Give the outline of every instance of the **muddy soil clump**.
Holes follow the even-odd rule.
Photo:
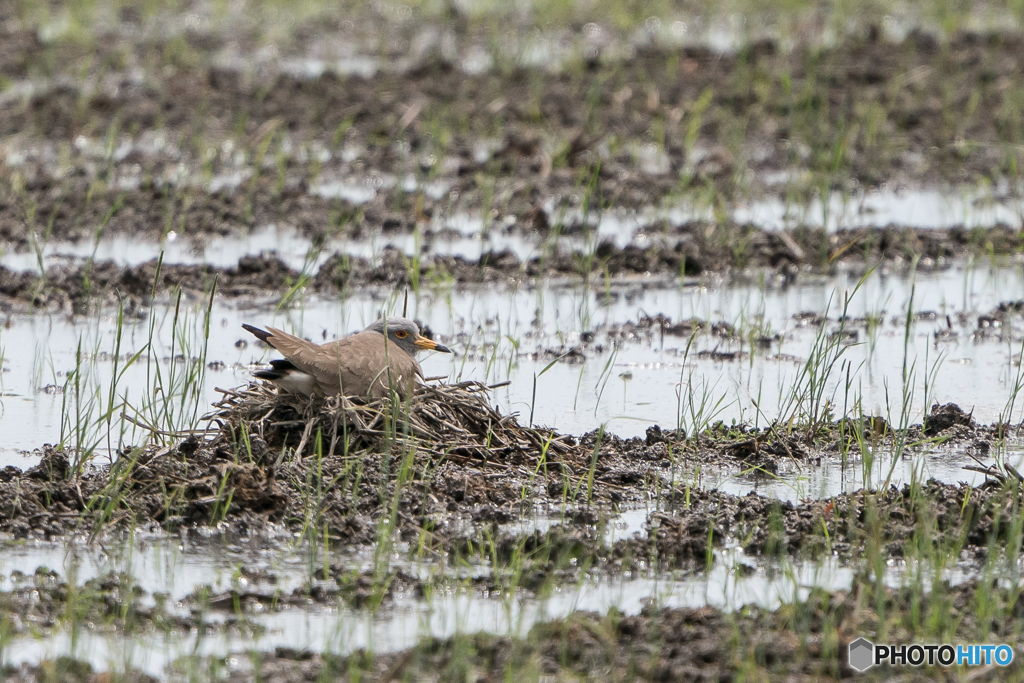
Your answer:
[[[317,568],[303,585],[288,592],[282,591],[277,585],[276,577],[272,575],[250,577],[226,590],[215,591],[208,585],[198,586],[182,600],[183,604],[197,611],[212,611],[235,614],[262,614],[294,608],[305,608],[318,606],[333,607],[344,605],[352,609],[380,610],[392,605],[397,594],[408,593],[421,597],[429,584],[399,569],[378,573],[367,570],[361,571],[333,562],[325,571],[323,567]]]
[[[884,628],[890,643],[933,642],[936,638],[969,643],[992,635],[1016,648],[1020,645],[1020,634],[1009,624],[993,624],[975,614],[976,581],[954,587],[943,584],[924,596],[907,589],[877,587],[863,579],[850,590],[831,593],[815,589],[805,600],[773,610],[751,606],[729,614],[715,608],[646,608],[632,617],[613,611],[604,617],[587,611],[535,626],[520,639],[479,633],[443,638],[426,638],[413,648],[393,653],[360,652],[346,657],[282,647],[254,658],[255,670],[236,668],[225,679],[234,683],[352,680],[355,676],[369,680],[444,679],[456,672],[471,671],[477,680],[501,680],[511,671],[560,680],[593,679],[596,671],[602,680],[721,682],[754,677],[766,680],[795,678],[811,682],[833,681],[853,674],[846,661],[849,644],[860,634],[873,634]],[[1012,591],[991,586],[986,592],[998,605],[1007,606],[1017,602]],[[869,681],[889,680],[899,670],[877,665],[860,676]],[[926,623],[953,624],[954,633],[930,633]],[[1015,661],[998,676],[1020,676],[1021,665]],[[941,670],[936,666],[923,668],[921,680],[927,680]],[[912,608],[923,618],[913,622],[900,617]]]
[[[237,629],[239,625],[233,618],[217,623],[206,623],[199,608],[184,616],[168,602],[166,595],[150,596],[125,573],[110,573],[90,579],[79,585],[67,581],[56,572],[45,567],[40,567],[30,576],[14,570],[10,577],[12,590],[0,592],[1,621],[6,633],[15,636],[34,635],[39,629],[50,631],[76,620],[128,636],[138,636],[155,632],[187,634],[197,628],[210,632]],[[243,624],[250,632],[256,626]]]
[[[554,217],[564,208],[648,208],[687,193],[713,198],[715,213],[754,194],[809,200],[824,186],[848,189],[1014,179],[1019,127],[1014,105],[1024,72],[1022,37],[1008,33],[959,33],[944,41],[916,31],[896,43],[879,38],[877,30],[849,35],[826,47],[800,44],[789,50],[765,40],[731,53],[696,46],[672,48],[648,45],[626,51],[628,58],[597,58],[556,72],[519,65],[469,75],[436,45],[411,59],[408,69],[361,75],[289,73],[275,62],[260,65],[260,76],[218,63],[226,38],[190,34],[171,53],[184,49],[192,57],[161,64],[166,46],[133,27],[86,46],[58,38],[43,45],[30,29],[1,34],[0,65],[8,76],[35,80],[25,96],[0,101],[0,141],[10,141],[12,153],[0,171],[0,240],[27,247],[34,231],[58,240],[92,239],[101,224],[105,233],[160,236],[171,227],[185,237],[235,233],[264,224],[290,225],[313,237],[341,233],[357,238],[368,229],[407,230],[436,214],[490,209],[484,229],[513,225],[522,232],[580,231],[584,221]],[[52,77],[54,64],[75,62],[71,54],[82,54],[81,62],[108,65],[99,87],[90,79]],[[105,140],[113,120],[121,133],[113,151],[90,139]],[[402,179],[430,177],[411,191]],[[334,185],[368,195],[357,200]],[[149,65],[133,76],[126,64]],[[949,111],[972,112],[952,122]],[[276,173],[259,163],[276,159]]]
[[[750,554],[859,555],[870,538],[880,537],[894,557],[923,527],[932,530],[926,542],[940,548],[960,532],[979,553],[991,542],[1008,543],[1012,481],[992,470],[993,481],[974,489],[931,482],[922,487],[858,492],[798,505],[753,494],[738,496],[689,486],[682,466],[703,463],[749,467],[753,458],[766,465],[798,456],[815,465],[851,429],[840,422],[802,434],[781,435],[775,426],[759,431],[720,425],[692,439],[653,426],[644,438],[623,439],[597,430],[577,438],[519,426],[514,416],[501,417],[482,409],[473,415],[491,426],[474,435],[458,418],[425,405],[409,419],[415,430],[429,429],[427,417],[448,423],[444,449],[397,429],[393,438],[372,423],[344,435],[352,441],[332,440],[322,429],[339,421],[329,413],[312,439],[314,418],[283,414],[241,427],[219,413],[220,436],[212,440],[192,436],[174,445],[122,452],[112,467],[81,466],[57,449],[45,448],[39,465],[25,472],[9,467],[0,472],[0,531],[21,538],[49,538],[80,530],[94,532],[138,525],[169,530],[215,525],[244,534],[279,525],[291,530],[326,529],[331,541],[352,545],[379,543],[381,529],[389,529],[433,552],[463,552],[477,541],[468,528],[488,529],[493,539],[505,535],[497,527],[549,509],[561,510],[569,523],[531,541],[518,537],[509,542],[547,546],[550,552],[537,566],[541,574],[562,567],[571,556],[616,571],[642,561],[651,566],[679,566],[704,559],[727,539],[740,539]],[[645,538],[624,540],[609,549],[594,530],[620,507],[649,505],[654,491],[662,502],[648,520]],[[968,426],[960,421],[942,433],[986,443],[1001,428]],[[932,411],[936,417],[964,414],[951,404]],[[274,391],[255,384],[251,394],[265,401]],[[360,409],[367,415],[379,410],[371,404]],[[884,446],[883,431],[875,437]]]
[[[216,280],[218,294],[226,297],[279,298],[296,287],[331,297],[365,287],[392,289],[424,282],[442,282],[460,286],[511,287],[550,280],[577,283],[592,281],[596,277],[626,282],[642,278],[672,279],[716,272],[774,271],[787,282],[795,282],[801,272],[832,273],[839,264],[860,268],[882,263],[900,267],[924,256],[923,268],[938,267],[969,256],[1016,254],[1024,249],[1022,233],[1002,226],[986,230],[928,230],[897,227],[843,231],[829,235],[813,229],[782,234],[746,226],[722,227],[712,240],[700,224],[675,229],[673,236],[648,247],[601,244],[592,255],[564,250],[522,261],[510,251],[488,252],[475,259],[457,255],[427,253],[416,258],[388,245],[375,260],[335,252],[314,272],[303,272],[290,267],[273,252],[241,257],[237,266],[227,268],[208,265],[158,264],[157,259],[134,266],[120,266],[110,262],[51,265],[43,273],[11,270],[0,265],[0,304],[85,310],[90,302],[147,304],[154,294],[165,295],[177,287],[196,299],[211,289]],[[1011,311],[1002,310],[978,322],[980,329],[1002,319]],[[733,249],[736,239],[744,240],[749,248],[741,253]]]
[[[752,492],[744,496],[694,489],[685,492],[685,502],[678,497],[669,503],[666,511],[653,513],[648,521],[649,535],[658,560],[666,567],[677,566],[684,561],[710,557],[709,551],[729,540],[738,540],[745,553],[756,556],[788,555],[814,558],[835,555],[848,559],[863,556],[870,544],[879,542],[886,557],[904,557],[908,547],[954,548],[963,539],[968,558],[985,558],[988,543],[1012,543],[1014,490],[993,481],[980,487],[946,484],[932,480],[917,488],[906,485],[877,492],[860,491],[819,500],[797,503],[769,498]],[[646,546],[627,539],[619,544],[636,547],[634,551],[639,556]]]

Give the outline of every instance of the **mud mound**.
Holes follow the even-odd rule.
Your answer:
[[[542,454],[563,457],[577,455],[577,450],[566,437],[521,426],[515,415],[502,416],[488,401],[489,387],[478,382],[468,381],[455,384],[419,384],[409,402],[401,404],[386,398],[365,403],[348,397],[311,398],[282,392],[263,383],[254,383],[240,390],[220,390],[225,397],[215,406],[218,410],[205,418],[219,426],[213,447],[236,445],[248,435],[256,435],[282,458],[289,453],[298,459],[308,454],[317,439],[327,457],[359,451],[412,448],[429,457],[463,460],[473,459],[497,463],[536,464]]]
[[[228,392],[210,418],[209,427],[171,445],[126,449],[109,467],[69,462],[69,452],[47,446],[40,466],[24,473],[12,467],[0,473],[0,530],[19,538],[59,536],[74,530],[99,532],[121,526],[174,528],[223,525],[241,532],[277,525],[301,532],[312,517],[334,537],[353,543],[373,543],[379,522],[386,521],[405,534],[445,525],[454,512],[466,521],[503,523],[517,518],[523,505],[537,499],[549,502],[579,499],[607,504],[614,493],[621,499],[625,491],[604,481],[604,468],[592,466],[592,449],[568,436],[520,425],[515,415],[502,415],[489,405],[486,387],[475,383],[422,386],[408,404],[391,406],[386,400],[361,405],[348,399],[304,400],[256,385]]]
[[[919,490],[866,491],[797,504],[754,495],[738,496],[682,485],[675,470],[683,463],[743,463],[770,471],[774,462],[797,458],[813,465],[838,453],[839,426],[817,433],[818,445],[776,433],[719,425],[689,438],[652,427],[645,438],[622,439],[601,430],[575,437],[520,424],[515,414],[503,415],[491,405],[487,386],[473,382],[421,385],[407,403],[299,398],[258,383],[226,391],[204,428],[186,438],[155,431],[152,444],[121,449],[109,465],[80,460],[71,450],[46,446],[38,452],[41,464],[25,472],[11,466],[0,471],[0,532],[19,538],[50,538],[76,531],[96,534],[123,528],[176,529],[211,526],[240,533],[323,530],[336,542],[374,544],[382,531],[410,540],[425,534],[435,551],[458,549],[467,524],[492,526],[508,523],[545,509],[573,511],[574,526],[597,524],[602,513],[662,496],[668,507],[648,521],[648,542],[624,541],[610,552],[586,550],[602,562],[625,566],[634,558],[679,564],[706,559],[711,549],[728,538],[740,538],[748,553],[858,556],[868,538],[880,539],[894,556],[914,539],[924,513],[939,545],[957,537],[976,549],[1012,541],[1010,481],[972,488],[930,483]],[[993,427],[955,425],[940,436],[970,437],[979,453],[992,437]],[[909,438],[920,439],[922,426],[914,426]],[[778,529],[764,524],[765,519],[777,519]],[[574,548],[587,539],[572,537]]]
[[[953,427],[964,427],[969,428],[972,424],[972,415],[964,412],[959,406],[953,403],[943,405],[935,404],[932,409],[925,423],[923,431],[926,436],[934,436]]]

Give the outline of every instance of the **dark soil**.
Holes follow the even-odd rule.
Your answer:
[[[800,46],[790,52],[765,41],[729,55],[698,47],[671,49],[645,46],[624,60],[596,59],[557,73],[518,67],[471,76],[433,50],[408,70],[367,77],[326,74],[310,79],[265,69],[259,77],[210,63],[227,38],[189,34],[183,47],[193,58],[169,65],[153,63],[162,53],[146,40],[113,34],[92,45],[45,45],[25,30],[3,35],[1,61],[14,78],[50,73],[55,65],[44,53],[94,51],[112,87],[100,88],[59,78],[0,105],[0,139],[22,136],[56,145],[73,142],[78,135],[104,137],[116,121],[116,131],[133,139],[157,130],[168,143],[161,149],[140,148],[95,162],[73,145],[69,174],[37,151],[0,174],[0,239],[26,245],[30,229],[45,226],[58,239],[91,238],[99,224],[109,233],[159,234],[171,225],[189,235],[221,234],[256,225],[285,222],[310,233],[410,227],[416,215],[450,208],[454,196],[410,198],[398,183],[361,208],[305,192],[319,178],[418,174],[449,182],[459,208],[480,210],[493,182],[496,214],[512,214],[525,230],[544,229],[555,221],[536,212],[542,203],[581,206],[583,186],[595,176],[597,205],[646,208],[679,191],[713,187],[720,203],[745,199],[744,175],[758,194],[771,190],[760,180],[779,170],[809,170],[835,187],[873,187],[882,183],[969,182],[1012,175],[1022,128],[1014,103],[1024,87],[1024,41],[1016,34],[958,34],[945,43],[916,32],[899,44],[880,39],[877,31],[851,36],[828,48]],[[220,150],[225,139],[249,154],[244,169],[266,155],[278,162],[276,171],[261,170],[237,188],[207,194],[206,189],[161,184],[182,162],[196,175],[237,172],[232,154],[205,155],[206,146]],[[656,142],[655,129],[661,130],[667,171],[649,172],[639,163],[633,146]],[[334,155],[324,163],[277,149],[283,136],[299,145],[317,142]],[[480,140],[495,140],[497,149],[483,162],[473,152]],[[343,161],[337,153],[342,142],[363,149],[357,160]],[[128,173],[140,179],[137,189],[117,189],[114,180]],[[148,64],[144,77],[132,79],[119,64]],[[698,118],[693,111],[704,92],[711,96]],[[118,53],[114,64],[98,55]]]
[[[485,460],[466,455],[445,461],[417,456],[410,471],[399,467],[392,453],[378,446],[344,456],[281,460],[253,427],[244,452],[193,437],[172,447],[122,455],[112,470],[88,467],[77,473],[65,454],[48,447],[38,467],[24,473],[11,467],[0,472],[0,530],[22,538],[51,538],[72,532],[161,527],[170,531],[203,529],[248,536],[274,522],[295,533],[307,527],[328,532],[327,543],[340,548],[387,543],[384,530],[390,527],[427,556],[444,557],[451,568],[486,560],[491,570],[468,581],[475,590],[502,595],[542,595],[597,575],[639,576],[673,570],[702,572],[726,543],[763,558],[955,558],[982,563],[992,552],[1010,552],[1018,540],[1014,520],[1020,495],[1017,479],[974,487],[936,482],[798,503],[783,502],[753,493],[741,496],[665,482],[682,457],[692,464],[829,457],[853,427],[839,422],[782,434],[777,426],[761,431],[716,427],[690,440],[679,440],[674,432],[652,427],[644,438],[623,439],[597,432],[560,440],[572,450],[550,451],[543,467],[525,451],[499,451]],[[803,681],[845,677],[844,647],[858,635],[875,633],[884,619],[887,642],[912,641],[932,608],[947,610],[960,638],[981,637],[1014,643],[1019,634],[1010,623],[979,623],[971,615],[975,585],[944,589],[948,595],[934,604],[905,591],[863,589],[861,576],[851,593],[814,591],[809,599],[772,612],[750,606],[732,614],[713,609],[647,609],[637,616],[576,614],[566,620],[537,626],[522,640],[480,635],[430,641],[398,654],[338,656],[282,649],[253,658],[257,671],[233,669],[228,681],[344,680],[360,667],[370,680],[418,679],[465,666],[479,672],[530,671],[563,677],[601,670],[602,679],[628,671],[633,680],[734,680],[740,670],[778,677],[799,671]],[[124,634],[224,629],[244,635],[260,627],[254,615],[285,609],[335,608],[388,609],[401,592],[423,597],[436,590],[466,589],[467,580],[445,572],[426,580],[392,569],[369,571],[337,561],[315,571],[302,588],[282,593],[273,574],[243,568],[230,589],[218,593],[200,585],[182,602],[190,616],[164,611],[166,596],[157,596],[153,607],[127,575],[108,575],[73,588],[48,569],[14,579],[16,588],[0,596],[4,632],[16,635],[82,618]],[[930,429],[936,437],[988,443],[1001,428],[977,426],[956,405],[934,407],[926,427],[912,427],[916,439]],[[652,495],[660,499],[643,532],[608,545],[603,526],[620,505],[650,503]],[[3,670],[11,681],[100,680],[97,674],[70,659]],[[501,524],[531,517],[548,506],[566,510],[564,522],[544,532],[503,532]],[[863,437],[883,446],[891,434],[883,421],[867,418]],[[1013,596],[994,586],[988,594],[1019,620]],[[226,613],[226,621],[205,622],[204,613]],[[919,620],[902,620],[911,601]],[[742,562],[734,571],[758,571]],[[149,680],[131,672],[126,680]]]
[[[38,240],[89,240],[118,233],[154,239],[171,230],[200,244],[213,235],[236,234],[267,223],[294,228],[315,239],[406,233],[432,216],[492,207],[485,230],[511,229],[538,238],[585,232],[584,225],[561,224],[561,207],[647,208],[689,193],[714,197],[717,219],[675,227],[660,222],[643,230],[664,244],[621,249],[600,244],[594,257],[567,252],[524,263],[507,253],[487,254],[477,262],[427,253],[421,273],[473,284],[556,275],[696,274],[730,268],[829,268],[837,262],[1017,253],[1024,245],[1011,229],[916,231],[895,226],[826,236],[816,229],[798,229],[784,238],[750,225],[731,225],[726,208],[753,193],[806,201],[823,186],[837,188],[1008,180],[1015,187],[1021,132],[1016,100],[1024,90],[1024,43],[1019,36],[961,34],[944,44],[918,33],[897,44],[879,39],[876,31],[830,47],[783,50],[764,42],[732,55],[696,48],[674,50],[646,47],[622,62],[599,60],[562,73],[523,69],[469,76],[435,53],[408,71],[367,78],[327,74],[311,80],[272,71],[257,79],[209,64],[224,38],[185,38],[196,59],[165,68],[154,64],[140,80],[110,72],[111,91],[68,80],[44,81],[28,95],[0,102],[0,141],[21,152],[0,165],[0,241],[21,249]],[[54,268],[42,283],[36,276],[0,272],[0,294],[42,303],[104,293],[144,296],[151,290],[153,263],[128,269],[99,265]],[[90,46],[40,43],[34,33],[0,24],[0,61],[10,78],[37,77],[54,69],[53,51],[118,53],[122,64],[152,62],[154,46],[114,34]],[[373,265],[339,254],[311,278],[319,288],[406,283],[411,279],[401,255],[387,253]],[[412,173],[451,186],[440,199],[385,184],[365,206],[312,193],[317,182],[351,178],[358,184],[383,174],[401,179]],[[260,289],[280,291],[300,277],[269,257],[250,257],[220,274],[224,293],[239,295]],[[631,146],[650,144],[654,128],[662,129],[669,172],[653,175],[644,170]],[[216,269],[168,267],[162,284],[202,290]],[[113,124],[127,146],[124,155],[93,154],[73,143],[80,136],[105,138]],[[760,180],[782,171],[810,171],[809,186],[766,187]],[[212,192],[185,181],[244,172],[248,179]],[[316,143],[331,154],[325,163],[298,154],[293,147]],[[473,149],[482,140],[499,141],[488,161],[477,161]],[[161,179],[182,166],[189,170],[180,185]],[[58,166],[50,149],[69,149],[68,167]],[[705,91],[712,97],[699,119],[692,111]],[[220,153],[226,141],[245,157],[239,168],[232,154]],[[266,171],[255,161],[276,157],[277,171]],[[355,161],[343,160],[344,146],[362,149]],[[125,173],[140,179],[137,187],[117,185]],[[155,133],[167,144],[156,148],[141,139]],[[405,121],[413,102],[419,114]]]
[[[655,513],[649,522],[658,559],[667,566],[677,565],[680,561],[707,558],[710,547],[720,545],[727,539],[738,539],[748,555],[797,555],[813,557],[836,555],[845,558],[861,557],[869,546],[878,542],[887,557],[903,557],[911,543],[919,550],[929,545],[939,549],[957,548],[962,539],[969,553],[984,558],[988,543],[1013,543],[1012,523],[1015,493],[994,483],[977,488],[929,481],[916,491],[909,485],[876,493],[860,492],[796,504],[756,495],[736,496],[716,491],[689,490],[689,507],[675,512]]]
[[[152,601],[146,601],[147,595],[128,575],[111,573],[87,581],[80,585],[69,583],[54,571],[41,566],[31,576],[14,571],[10,577],[14,587],[8,592],[0,592],[0,622],[6,635],[21,636],[54,631],[70,622],[91,623],[94,628],[133,637],[155,632],[187,634],[197,629],[211,632],[221,629],[243,629],[251,633],[258,626],[239,623],[232,617],[214,624],[205,622],[198,608],[187,617],[175,614],[165,595],[156,595]]]
[[[259,614],[283,609],[319,605],[334,607],[342,604],[354,609],[379,609],[392,603],[396,594],[409,591],[421,597],[427,584],[401,570],[391,570],[378,575],[369,571],[358,571],[334,562],[329,566],[326,575],[322,566],[316,570],[307,584],[288,593],[282,592],[276,585],[276,578],[272,575],[249,578],[244,586],[236,585],[227,591],[215,592],[208,586],[199,586],[182,601],[195,610],[213,610],[236,614],[245,613]]]
[[[646,47],[624,61],[597,60],[562,73],[523,69],[469,76],[434,52],[406,71],[369,78],[326,75],[310,80],[271,71],[256,79],[209,63],[228,38],[191,32],[181,39],[196,58],[168,65],[150,63],[164,48],[139,37],[131,22],[92,44],[41,43],[35,32],[0,22],[0,71],[8,78],[44,78],[30,95],[0,101],[0,144],[7,143],[10,161],[0,155],[0,241],[18,250],[49,240],[92,240],[116,234],[155,240],[170,231],[200,246],[213,235],[238,235],[267,224],[293,228],[322,245],[328,237],[387,240],[388,235],[423,229],[423,253],[416,273],[411,255],[387,248],[374,263],[337,252],[316,272],[298,273],[271,254],[242,256],[235,268],[166,265],[156,288],[203,292],[217,278],[223,296],[279,295],[300,284],[327,294],[370,285],[393,287],[419,282],[501,285],[551,277],[689,276],[747,268],[769,268],[791,279],[804,270],[829,271],[839,263],[909,262],[919,256],[926,267],[957,257],[1021,253],[1024,239],[1010,228],[917,230],[896,225],[828,234],[805,226],[783,234],[730,222],[728,206],[753,196],[780,194],[779,188],[759,187],[760,179],[782,171],[811,171],[810,186],[783,188],[788,201],[804,202],[822,187],[845,188],[1006,179],[1015,187],[1021,127],[1013,104],[1024,90],[1024,44],[1019,36],[961,34],[944,44],[918,33],[897,44],[878,39],[877,31],[851,36],[835,47],[783,50],[764,42],[734,54]],[[586,225],[560,222],[561,208],[649,208],[692,192],[704,196],[713,189],[716,219],[677,226],[660,221],[643,228],[645,246],[598,244],[582,253],[569,246],[523,262],[510,252],[487,253],[475,261],[445,253],[429,217],[493,208],[483,229],[519,232],[540,244],[556,235],[586,233]],[[0,269],[0,301],[81,307],[92,297],[146,299],[153,290],[156,261],[128,268],[102,262],[51,266],[44,275]],[[365,182],[381,175],[430,177],[451,187],[440,199],[385,184],[365,206],[319,196],[311,188],[334,177]],[[93,50],[118,84],[111,92],[66,79],[47,80],[69,56]],[[653,128],[662,128],[670,172],[652,175],[639,166],[630,144],[648,144]],[[74,143],[79,136],[106,136],[113,121],[126,146],[124,155],[96,155]],[[243,182],[216,190],[159,180],[184,165],[187,180],[249,172]],[[331,154],[326,163],[298,155],[293,146],[316,143]],[[116,64],[150,64],[142,80],[117,77]],[[473,149],[482,139],[499,141],[488,161],[477,161]],[[311,29],[322,40],[340,28],[328,22]],[[698,120],[692,109],[705,91],[712,97]],[[255,164],[269,155],[279,158],[276,173]],[[128,173],[141,179],[135,189],[114,182]],[[344,161],[342,147],[362,149],[355,161]],[[225,142],[244,156],[240,167],[224,149]],[[50,149],[69,149],[66,169]],[[413,102],[420,114],[402,124]],[[157,134],[165,147],[145,142]],[[847,152],[837,163],[837,145]]]
[[[390,246],[372,261],[334,252],[319,269],[299,273],[273,253],[242,255],[234,268],[148,263],[130,267],[86,261],[25,273],[0,266],[0,310],[35,307],[83,312],[91,303],[121,301],[135,314],[176,287],[196,298],[216,287],[221,296],[265,298],[303,289],[333,297],[365,286],[391,289],[422,283],[516,287],[545,279],[661,281],[751,269],[773,270],[781,283],[843,267],[945,267],[952,259],[1024,253],[1024,235],[1006,225],[924,230],[895,225],[830,233],[802,225],[784,233],[732,222],[733,208],[767,196],[801,208],[824,192],[860,193],[873,188],[990,186],[998,203],[1019,203],[1019,168],[1024,167],[1024,37],[1007,33],[958,33],[943,41],[916,31],[893,43],[871,27],[839,36],[828,47],[757,42],[734,53],[643,44],[616,57],[599,50],[556,71],[508,63],[471,76],[436,41],[404,64],[369,77],[289,75],[276,58],[247,70],[223,65],[223,53],[239,50],[243,63],[266,43],[243,25],[231,36],[190,29],[174,35],[142,29],[139,11],[126,5],[101,36],[84,37],[77,30],[51,38],[0,0],[0,243],[16,250],[56,241],[89,242],[118,234],[155,242],[170,232],[200,248],[214,235],[237,235],[268,224],[295,230],[320,248],[334,238],[378,241],[419,230],[423,246],[417,260]],[[568,448],[543,460],[531,445],[494,454],[417,455],[408,472],[399,467],[401,451],[378,445],[353,454],[279,459],[280,446],[253,434],[244,448],[190,438],[165,448],[129,449],[110,467],[74,467],[67,454],[45,446],[37,468],[0,470],[0,531],[21,540],[140,527],[185,530],[325,532],[334,548],[389,542],[385,531],[451,563],[486,559],[492,572],[470,582],[482,591],[543,593],[596,572],[702,571],[726,543],[763,557],[906,557],[978,559],[1014,546],[1019,481],[999,476],[978,488],[937,483],[795,503],[689,487],[679,473],[698,464],[776,472],[784,462],[836,459],[854,444],[853,428],[877,448],[892,444],[892,428],[879,419],[754,430],[718,424],[700,435],[655,428],[636,440],[594,433],[563,439]],[[891,643],[922,637],[916,624],[953,624],[954,631],[923,638],[1020,644],[1017,595],[984,586],[1012,624],[977,616],[974,583],[920,595],[880,587],[858,578],[851,592],[819,593],[778,610],[649,609],[636,616],[580,614],[534,628],[523,640],[481,635],[429,641],[403,653],[341,657],[281,649],[250,659],[253,669],[227,671],[227,681],[372,680],[506,680],[513,671],[564,680],[832,680],[849,675],[844,648],[856,635],[884,633]],[[149,604],[128,577],[112,574],[75,586],[42,569],[0,595],[0,637],[48,634],[72,617],[130,636],[221,628],[251,636],[247,612],[316,606],[387,607],[403,590],[424,593],[446,585],[395,572],[372,573],[335,562],[292,593],[281,594],[270,576],[253,576],[221,594],[197,586],[184,617]],[[596,213],[612,209],[647,210],[699,201],[715,219],[647,225],[634,245],[599,243],[579,251],[559,236],[587,237]],[[469,259],[444,253],[445,219],[461,212],[483,217],[483,231],[505,231],[536,243],[542,256],[523,261],[507,250]],[[957,406],[947,404],[910,430],[909,441],[962,442],[983,454],[1014,426],[979,426]],[[707,333],[732,341],[736,331],[721,322],[647,317],[604,333],[612,340]],[[98,683],[112,678],[73,659],[0,669],[3,680]],[[278,54],[302,60],[324,44],[353,42],[343,21],[298,24]],[[980,338],[1005,338],[1024,305],[1007,301],[992,312],[956,319]],[[643,534],[608,545],[602,538],[607,519],[623,507],[654,506]],[[500,526],[556,510],[566,519],[548,532],[509,533]],[[445,27],[465,51],[478,30],[452,3]],[[338,181],[373,190],[365,204],[331,197],[318,186]],[[381,57],[395,65],[412,39],[382,27]],[[571,362],[589,351],[581,347],[537,351]],[[924,681],[950,672],[902,669],[906,678]],[[440,193],[405,189],[407,177],[442,187]],[[980,671],[981,680],[1021,674],[1018,662],[1010,671]],[[735,362],[743,352],[714,349],[713,359]],[[202,620],[206,609],[230,614],[214,626]],[[876,668],[864,680],[889,678],[895,672]],[[132,671],[116,680],[152,680]]]
[[[668,569],[710,559],[709,548],[735,538],[752,554],[857,557],[881,543],[889,556],[902,556],[906,544],[950,550],[959,537],[972,553],[1012,542],[1009,523],[1013,513],[1012,484],[994,481],[975,489],[931,482],[922,487],[859,492],[796,505],[751,493],[744,497],[668,483],[686,464],[771,468],[777,460],[838,458],[839,443],[852,440],[853,424],[838,423],[784,434],[774,427],[759,431],[718,426],[691,440],[679,440],[675,432],[652,427],[645,438],[624,439],[598,432],[562,439],[539,461],[530,448],[495,448],[500,433],[489,434],[490,450],[462,447],[446,452],[423,447],[407,469],[400,460],[405,448],[395,441],[366,442],[357,453],[281,458],[281,444],[267,444],[252,425],[246,443],[190,437],[175,447],[125,453],[112,468],[86,467],[76,473],[65,453],[47,447],[38,466],[25,472],[9,467],[0,473],[0,531],[22,538],[52,538],[77,530],[107,530],[138,525],[173,530],[208,525],[243,533],[262,530],[274,522],[292,530],[327,529],[332,542],[354,545],[379,543],[382,523],[432,552],[465,555],[480,551],[477,530],[501,538],[496,526],[532,516],[547,508],[572,510],[566,527],[504,539],[494,549],[510,557],[524,547],[538,549],[525,582],[537,587],[569,566],[596,566],[611,572],[634,569],[637,562]],[[998,427],[978,427],[954,404],[934,408],[926,427],[940,440],[969,440],[978,451],[998,436]],[[600,525],[621,506],[647,504],[655,494],[662,502],[648,520],[647,538],[622,540],[610,549],[601,540]],[[342,598],[358,603],[369,598],[359,587],[362,580],[336,567],[331,576],[288,599]],[[891,435],[880,420],[867,420],[863,437],[883,448]],[[505,421],[511,438],[524,439],[523,428]],[[373,590],[404,578],[372,578]],[[911,429],[911,439],[925,437],[919,425]],[[469,536],[453,520],[469,524]]]
[[[712,551],[738,543],[749,556],[771,557],[786,556],[813,559],[835,556],[849,562],[876,552],[894,558],[926,552],[962,553],[966,559],[983,560],[992,546],[1011,547],[1015,541],[1013,526],[1015,493],[994,483],[978,488],[930,481],[916,491],[908,485],[878,493],[861,492],[794,504],[752,493],[742,496],[696,489],[675,492],[663,511],[651,513],[643,533],[608,545],[603,542],[599,529],[581,517],[542,533],[501,537],[491,555],[509,563],[518,553],[530,557],[516,587],[536,591],[578,581],[582,573],[593,571],[614,576],[680,569],[700,571],[716,559]],[[463,538],[443,545],[445,551],[465,555],[477,538]],[[486,587],[503,588],[501,577],[494,577]]]
[[[674,230],[668,244],[644,248],[601,243],[591,256],[559,251],[522,262],[512,252],[486,253],[475,261],[456,255],[423,255],[415,266],[412,256],[391,247],[385,248],[376,262],[336,252],[314,272],[303,273],[288,266],[273,253],[242,257],[235,268],[222,268],[206,265],[163,264],[158,271],[156,260],[127,268],[108,262],[49,266],[43,276],[36,272],[16,272],[0,266],[0,303],[83,310],[89,303],[127,300],[134,305],[148,303],[154,292],[163,296],[176,287],[195,297],[209,291],[216,280],[219,295],[229,297],[280,297],[296,286],[330,296],[369,286],[388,289],[432,282],[460,285],[513,286],[548,279],[569,279],[575,283],[662,276],[670,278],[749,269],[776,271],[791,283],[803,272],[832,272],[839,263],[861,268],[881,263],[899,266],[924,256],[923,268],[949,266],[954,260],[974,256],[1014,254],[1024,250],[1024,238],[1020,232],[1000,226],[989,230],[919,230],[894,228],[842,231],[827,236],[820,230],[796,231],[783,236],[749,226],[721,227],[710,236],[702,225],[689,225]],[[740,254],[733,248],[738,239],[747,246]]]

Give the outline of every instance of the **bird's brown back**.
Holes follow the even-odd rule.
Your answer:
[[[266,341],[301,370],[313,376],[324,393],[330,395],[343,393],[348,396],[368,397],[374,399],[389,396],[392,384],[402,399],[409,395],[416,380],[422,373],[418,362],[396,344],[377,332],[364,331],[337,341],[318,345],[271,327],[267,328],[273,334]]]

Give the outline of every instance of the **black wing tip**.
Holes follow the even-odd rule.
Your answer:
[[[242,328],[257,337],[260,341],[267,342],[272,335],[268,332],[257,327],[247,324],[242,324]]]
[[[283,379],[286,373],[274,370],[260,370],[253,373],[253,376],[259,379],[273,381]]]
[[[292,362],[286,359],[275,359],[270,361],[271,369],[258,370],[252,374],[255,378],[273,381],[285,378],[289,373],[298,369]]]

